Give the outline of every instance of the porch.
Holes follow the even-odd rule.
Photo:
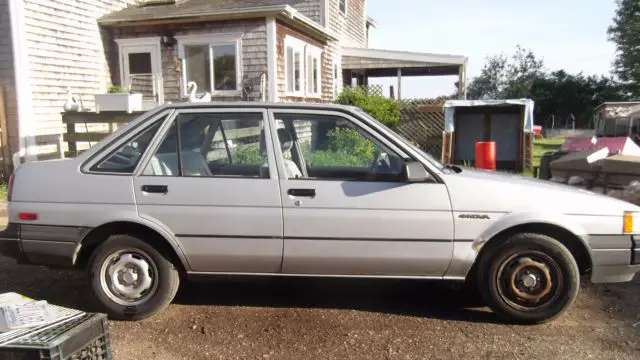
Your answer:
[[[466,56],[386,50],[363,48],[343,48],[342,60],[343,78],[344,85],[351,85],[354,77],[358,86],[367,86],[370,78],[397,77],[397,86],[395,98],[399,100],[402,99],[401,77],[430,76],[445,76],[458,75],[458,94],[461,99],[466,99],[466,68],[468,59]]]

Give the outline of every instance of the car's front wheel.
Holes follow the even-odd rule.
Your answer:
[[[529,233],[522,233],[511,236],[480,259],[478,278],[480,289],[486,302],[500,316],[514,322],[533,324],[550,321],[568,310],[577,297],[580,278],[578,266],[570,251],[560,242],[548,236]]]
[[[93,294],[101,306],[111,318],[121,320],[139,320],[150,317],[166,308],[172,301],[179,287],[179,275],[177,270],[170,260],[149,244],[133,236],[127,235],[115,235],[100,245],[94,252],[89,262],[89,277]]]

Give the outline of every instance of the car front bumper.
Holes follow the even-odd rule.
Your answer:
[[[591,282],[596,283],[604,283],[627,282],[632,280],[637,272],[640,272],[640,235],[590,235],[587,240],[590,248],[592,261]]]

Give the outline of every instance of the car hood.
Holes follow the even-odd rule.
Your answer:
[[[587,215],[621,215],[623,211],[640,211],[640,207],[629,202],[575,187],[544,180],[506,173],[468,168],[462,168],[462,172],[442,175],[449,191],[454,211],[483,211],[504,212],[527,211],[559,212],[564,214]]]

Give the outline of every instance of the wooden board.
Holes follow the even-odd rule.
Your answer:
[[[6,177],[10,174],[11,154],[8,137],[8,128],[4,98],[4,89],[0,86],[0,125],[2,149],[3,163],[3,170]]]

